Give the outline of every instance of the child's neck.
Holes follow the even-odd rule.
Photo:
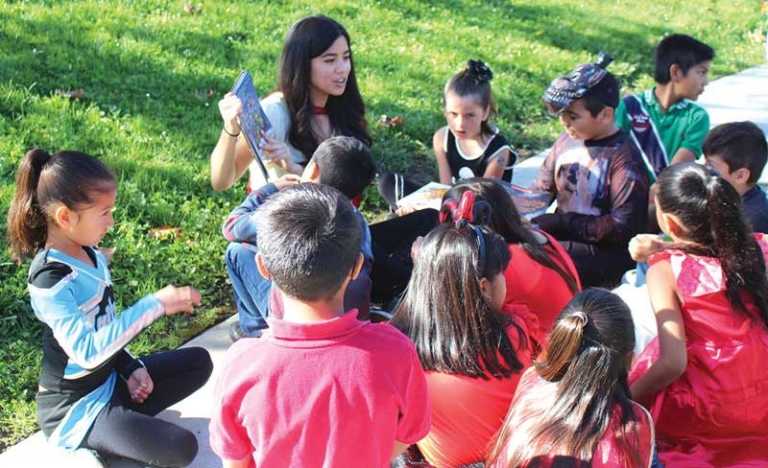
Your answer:
[[[619,130],[615,123],[610,122],[596,132],[589,140],[592,141],[597,140],[601,140],[609,137],[615,134]]]
[[[91,261],[83,248],[83,246],[72,240],[57,226],[49,223],[47,230],[46,248],[53,248],[70,256],[82,260],[86,260],[89,264]]]
[[[665,84],[657,84],[654,90],[655,96],[661,107],[663,112],[666,112],[670,107],[683,99],[683,97],[677,94],[674,89],[672,82]]]
[[[339,294],[328,300],[320,300],[311,302],[307,302],[299,300],[279,291],[279,293],[282,297],[283,307],[283,320],[300,323],[313,322],[329,320],[344,314],[343,293]]]

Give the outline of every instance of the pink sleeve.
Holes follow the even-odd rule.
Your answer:
[[[417,355],[411,344],[410,355],[411,355],[407,378],[404,388],[400,389],[400,399],[402,403],[397,427],[396,440],[402,443],[409,444],[416,443],[427,435],[431,427],[431,405],[425,376]]]
[[[209,439],[211,448],[220,458],[228,460],[241,460],[251,454],[254,449],[248,436],[247,432],[240,422],[239,413],[242,398],[234,398],[227,382],[231,379],[227,378],[230,374],[226,368],[216,384],[215,395],[216,400],[211,416],[209,427]]]

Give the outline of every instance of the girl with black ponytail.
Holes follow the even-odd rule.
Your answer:
[[[534,344],[528,333],[532,317],[526,307],[504,308],[505,286],[504,274],[509,258],[506,243],[503,238],[484,227],[477,226],[462,218],[454,222],[442,224],[431,231],[416,247],[413,273],[401,303],[396,308],[392,323],[413,341],[425,372],[432,406],[432,424],[429,434],[417,444],[427,462],[435,466],[458,466],[480,462],[486,457],[488,445],[503,420],[523,369],[530,364]],[[472,205],[466,196],[461,206]]]
[[[640,401],[645,401],[655,418],[661,459],[673,466],[759,466],[768,461],[768,374],[764,368],[768,359],[768,283],[765,264],[768,253],[768,236],[752,233],[744,217],[739,195],[731,185],[712,171],[694,162],[670,166],[658,177],[656,202],[659,225],[678,245],[651,257],[647,279],[648,287],[658,326],[658,338],[647,347],[633,371],[632,395]]]
[[[505,421],[499,433],[486,465],[495,468],[540,467],[606,467],[637,468],[650,466],[653,447],[653,422],[647,411],[631,399],[627,380],[634,342],[634,330],[629,307],[617,296],[604,289],[588,289],[576,295],[560,314],[550,334],[547,347],[532,368],[523,375]]]
[[[493,73],[488,65],[479,60],[469,60],[463,68],[449,79],[445,86],[443,95],[444,113],[447,125],[437,130],[433,136],[433,148],[438,166],[440,183],[451,184],[462,179],[481,177],[511,182],[514,164],[517,158],[508,141],[490,121],[496,111],[491,85]],[[397,208],[397,202],[404,196],[416,190],[420,186],[396,174],[386,174],[380,179],[379,186],[381,194],[390,204],[393,209]]]

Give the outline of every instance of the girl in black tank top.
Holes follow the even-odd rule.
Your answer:
[[[440,182],[449,185],[462,179],[481,177],[503,180],[510,183],[512,179],[513,169],[517,156],[501,133],[489,123],[489,119],[496,112],[490,84],[493,74],[489,67],[481,61],[470,60],[462,70],[451,77],[444,88],[444,109],[447,125],[437,130],[433,137],[433,147],[438,165]],[[398,209],[397,205],[400,199],[418,189],[421,185],[409,180],[399,174],[385,173],[379,178],[379,192],[387,201],[393,211]]]

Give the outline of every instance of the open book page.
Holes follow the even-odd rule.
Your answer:
[[[435,182],[429,182],[429,183],[399,200],[398,205],[399,208],[407,207],[416,210],[430,208],[438,210],[440,209],[443,196],[451,186]]]

